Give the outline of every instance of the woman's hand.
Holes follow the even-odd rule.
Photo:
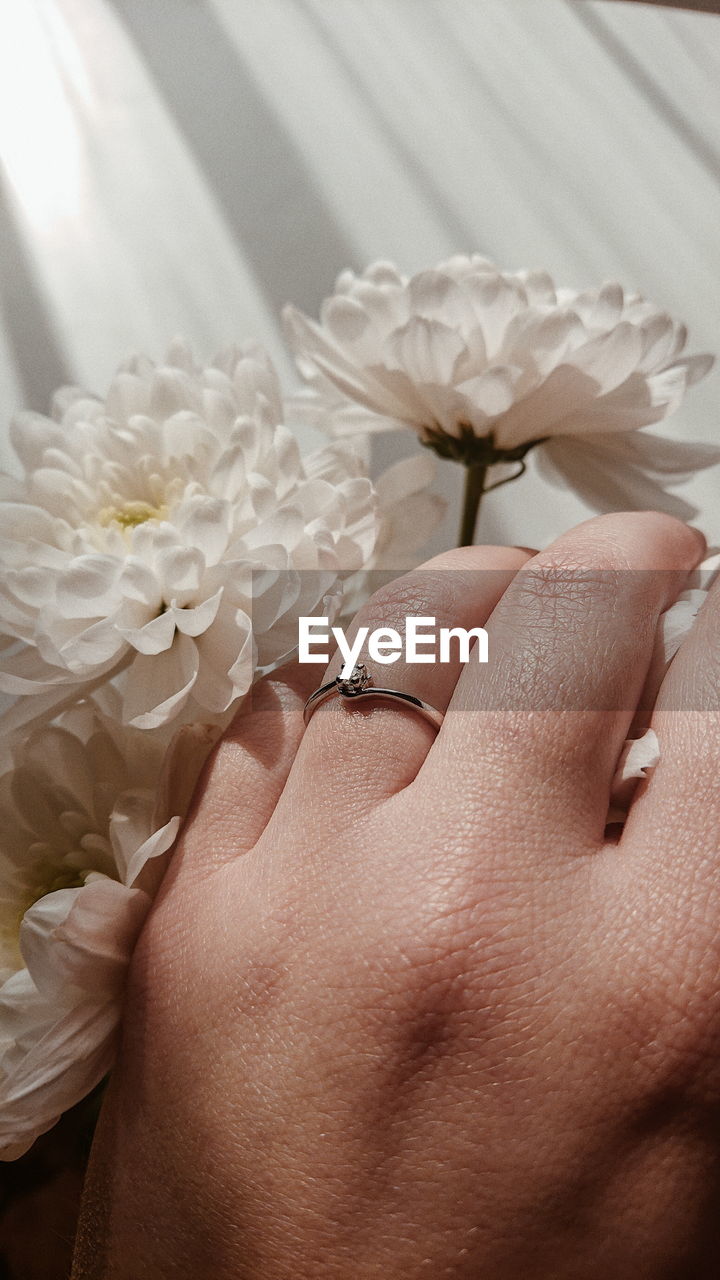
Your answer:
[[[380,683],[411,691],[448,714],[439,735],[417,715],[380,701],[350,708],[335,697],[319,708],[303,734],[303,700],[323,679],[320,668],[297,668],[263,684],[212,760],[161,895],[135,956],[122,1051],[96,1141],[74,1276],[125,1280],[166,1277],[262,1280],[419,1280],[446,1276],[495,1280],[686,1280],[717,1275],[720,1066],[720,807],[719,594],[712,595],[662,687],[654,716],[663,756],[618,842],[604,837],[612,773],[642,694],[658,620],[703,552],[701,537],[667,516],[633,513],[592,519],[534,558],[514,549],[470,548],[446,555],[387,588],[363,610],[362,624],[401,628],[407,614],[436,616],[439,625],[488,626],[490,663],[382,668]]]

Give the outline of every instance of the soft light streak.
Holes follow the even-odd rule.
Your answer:
[[[67,217],[77,217],[80,211],[83,147],[77,101],[87,96],[87,83],[77,45],[54,0],[0,0],[0,160],[16,201],[29,226],[38,233],[50,232]]]

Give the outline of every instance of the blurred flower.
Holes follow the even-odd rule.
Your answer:
[[[547,273],[503,273],[481,256],[458,257],[407,279],[391,263],[374,263],[360,277],[349,271],[339,277],[335,294],[324,301],[319,325],[291,306],[285,310],[286,331],[310,390],[294,402],[304,419],[339,434],[409,428],[442,456],[484,469],[499,462],[522,463],[529,450],[541,444],[546,471],[557,480],[570,482],[591,503],[602,509],[635,504],[669,506],[661,487],[647,477],[681,476],[720,460],[720,449],[672,441],[638,430],[659,421],[678,407],[688,386],[702,378],[713,364],[709,355],[683,356],[687,330],[637,295],[626,296],[620,283],[585,292],[557,288]],[[674,510],[688,515],[690,507],[669,501]]]
[[[639,782],[646,777],[660,760],[660,746],[656,732],[650,728],[638,737],[626,740],[611,785],[610,804],[607,823],[621,823],[626,821],[628,810]]]
[[[376,547],[367,567],[372,569],[405,570],[413,566],[419,559],[418,552],[435,532],[445,513],[447,503],[440,497],[430,492],[436,469],[432,458],[420,455],[399,460],[379,475],[375,482],[378,501],[379,532]]]
[[[14,766],[0,781],[0,1157],[14,1159],[101,1080],[112,1064],[126,974],[132,952],[173,843],[211,741],[202,729],[182,731],[167,758],[162,738],[108,723],[86,704],[65,715],[59,724],[41,729],[14,750]]]
[[[714,550],[689,577],[687,585],[673,604],[661,616],[657,631],[654,653],[647,679],[647,691],[651,689],[657,694],[675,656],[693,628],[696,618],[720,572],[720,555]],[[660,760],[661,750],[656,732],[650,728],[633,738],[626,740],[611,786],[611,800],[608,822],[624,822],[639,781],[647,776]]]
[[[6,476],[0,510],[0,553],[7,571],[0,597],[0,630],[23,646],[5,659],[0,688],[9,693],[43,695],[35,705],[43,713],[121,673],[123,721],[149,730],[188,710],[196,717],[223,712],[248,689],[256,670],[276,663],[296,646],[298,614],[311,614],[341,572],[361,568],[373,553],[377,533],[374,492],[354,452],[337,443],[302,460],[293,434],[282,424],[283,408],[277,377],[266,355],[257,347],[231,348],[206,368],[198,367],[185,345],[176,342],[162,366],[140,357],[118,371],[103,402],[73,389],[56,395],[53,419],[25,413],[13,424],[13,444],[26,474],[20,482]]]
[[[661,663],[664,674],[681,645],[692,629],[696,618],[707,598],[708,593],[720,573],[720,553],[713,551],[690,576],[686,587],[675,602],[662,616],[657,642],[658,655],[657,660]]]
[[[426,557],[426,544],[437,530],[445,514],[446,506],[445,500],[430,491],[436,472],[434,459],[427,454],[417,453],[393,464],[378,476],[375,482],[378,501],[378,536],[375,550],[365,569],[349,576],[343,586],[341,608],[344,619],[349,621],[373,593],[382,585],[414,567]]]

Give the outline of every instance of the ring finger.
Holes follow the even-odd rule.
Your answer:
[[[345,797],[354,805],[379,803],[414,779],[435,737],[436,729],[414,710],[378,698],[362,697],[353,701],[333,695],[313,712],[287,790],[305,790],[309,770],[315,780],[319,771],[334,784],[329,789],[334,807]],[[531,553],[512,547],[468,547],[442,554],[376,593],[361,610],[346,633],[350,645],[362,629],[398,632],[404,649],[408,618],[433,619],[435,635],[443,628],[482,628],[517,571],[527,562]],[[459,644],[452,643],[448,661],[435,662],[428,647],[417,662],[407,663],[400,657],[387,666],[373,659],[364,647],[359,657],[377,687],[387,687],[412,695],[444,714],[462,669]],[[343,667],[343,657],[336,652],[318,686],[335,679]]]

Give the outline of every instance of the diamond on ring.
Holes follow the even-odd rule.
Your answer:
[[[340,675],[336,677],[337,691],[344,697],[355,697],[371,684],[372,678],[364,664],[355,665],[348,678],[344,678]]]
[[[306,701],[303,713],[304,723],[308,724],[317,707],[330,698],[338,696],[343,700],[361,699],[365,697],[388,701],[416,712],[437,729],[441,727],[444,717],[443,713],[411,693],[401,690],[376,687],[365,665],[361,663],[354,667],[346,679],[341,674],[314,691]]]

